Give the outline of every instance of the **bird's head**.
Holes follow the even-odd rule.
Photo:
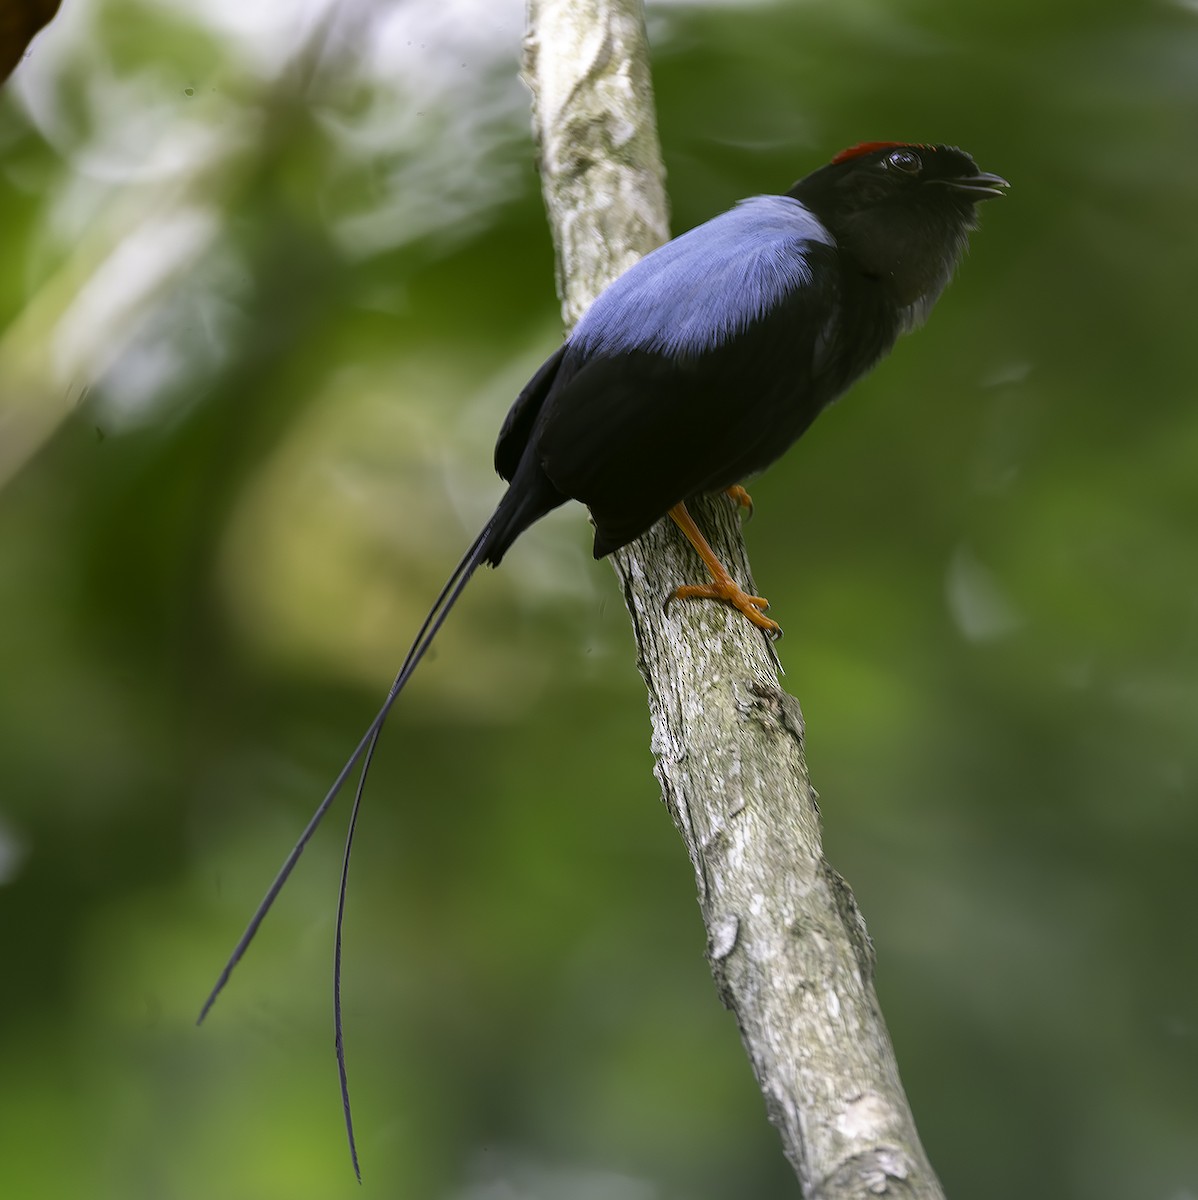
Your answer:
[[[899,304],[929,307],[950,276],[976,220],[975,206],[979,201],[1000,196],[1009,185],[1002,177],[979,170],[972,157],[957,147],[872,141],[849,148],[800,181],[788,193],[811,209],[836,239],[841,250],[864,275],[887,284]]]

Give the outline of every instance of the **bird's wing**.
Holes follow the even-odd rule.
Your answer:
[[[589,505],[597,527],[595,550],[597,557],[637,537],[673,505],[697,493],[729,485],[773,462],[803,431],[831,396],[812,384],[818,361],[835,333],[838,285],[835,267],[833,239],[805,207],[788,197],[757,197],[664,246],[630,269],[602,294],[568,340],[560,382],[545,398],[535,442],[542,469],[558,490]]]
[[[542,405],[554,384],[566,350],[564,343],[537,371],[515,400],[504,421],[499,433],[494,454],[495,469],[504,480],[511,481],[515,473]]]

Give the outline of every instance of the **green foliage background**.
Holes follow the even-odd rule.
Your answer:
[[[0,1195],[15,1197],[282,1198],[357,1196],[342,1141],[330,1027],[331,938],[342,809],[334,812],[204,1030],[192,1026],[200,1000],[282,856],[372,714],[426,606],[499,495],[489,447],[509,400],[561,334],[518,62],[522,13],[510,0],[339,4],[69,0],[0,100]],[[1014,183],[1010,199],[986,207],[971,255],[932,320],[755,487],[754,572],[788,632],[781,655],[805,713],[830,858],[854,886],[878,948],[880,993],[924,1140],[950,1195],[978,1200],[1181,1200],[1198,1196],[1198,971],[1193,932],[1198,824],[1198,418],[1194,377],[1198,180],[1198,14],[1191,3],[813,2],[650,6],[655,78],[677,230],[750,193],[781,189],[844,145],[875,137],[958,142]],[[610,569],[590,561],[586,516],[573,508],[532,531],[498,573],[479,576],[389,726],[361,823],[346,933],[347,1043],[367,1185],[374,1196],[633,1200],[797,1195],[729,1018],[710,986],[689,866],[656,795],[642,687]]]

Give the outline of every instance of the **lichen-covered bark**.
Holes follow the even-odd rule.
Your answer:
[[[638,259],[670,237],[663,165],[657,136],[641,5],[601,0],[530,0],[525,50],[525,77],[534,98],[533,124],[538,145],[545,203],[556,250],[558,289],[566,325],[572,326],[601,289]]]
[[[800,704],[781,689],[774,648],[739,615],[717,604],[692,602],[662,607],[675,586],[702,577],[698,559],[669,522],[661,522],[638,542],[613,556],[636,636],[639,665],[648,689],[657,777],[694,866],[712,970],[722,999],[735,1015],[769,1112],[808,1200],[894,1196],[933,1200],[943,1195],[918,1140],[872,985],[873,951],[848,886],[823,859],[816,797],[806,773]],[[526,60],[547,210],[558,252],[559,291],[568,325],[622,269],[668,236],[665,202],[640,0],[530,0]],[[694,515],[736,578],[753,590],[735,508],[722,496],[693,504]]]

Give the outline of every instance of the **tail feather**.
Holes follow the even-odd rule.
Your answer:
[[[519,535],[533,523],[568,498],[554,488],[540,468],[526,459],[496,510],[456,566],[421,625],[382,704],[359,743],[341,769],[274,878],[221,971],[199,1014],[197,1024],[202,1023],[231,977],[296,866],[301,855],[358,763],[362,764],[351,811],[339,884],[334,953],[334,1010],[335,1044],[346,1129],[355,1174],[361,1179],[351,1113],[342,1032],[341,984],[342,936],[350,859],[366,780],[382,728],[391,709],[428,650],[477,568],[484,563],[496,566]]]
[[[492,566],[498,566],[507,551],[518,537],[536,521],[567,501],[569,497],[556,489],[539,465],[529,456],[525,456],[509,488],[488,525],[481,554],[482,560]]]
[[[200,1012],[197,1025],[204,1021],[285,885],[308,844],[357,764],[363,763],[353,802],[344,854],[339,888],[334,955],[334,1004],[335,1042],[346,1127],[355,1174],[361,1178],[351,1115],[342,1034],[341,1005],[342,932],[350,856],[367,775],[382,728],[390,710],[431,645],[478,566],[485,561],[499,561],[490,557],[499,518],[504,514],[507,496],[462,558],[434,602],[409,649],[385,699],[355,750],[344,764],[271,883],[219,975]],[[504,551],[526,525],[514,530],[512,524],[500,523]]]

